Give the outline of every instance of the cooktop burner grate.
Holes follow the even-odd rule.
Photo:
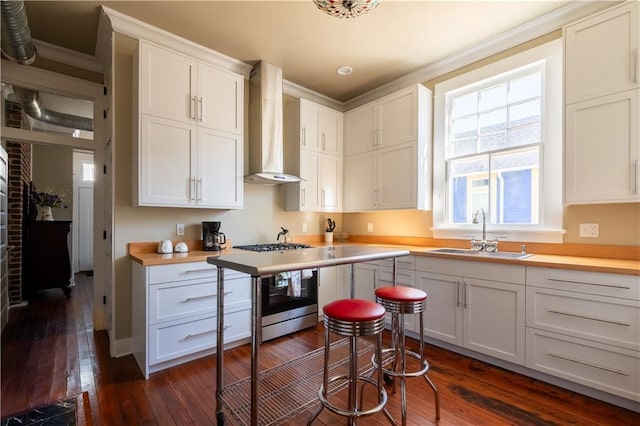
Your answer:
[[[263,244],[241,245],[233,246],[233,248],[239,249],[259,252],[268,251],[277,251],[297,249],[310,248],[309,244],[289,243],[266,243],[268,244]]]

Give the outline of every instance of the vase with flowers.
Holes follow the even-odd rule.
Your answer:
[[[44,187],[46,188],[42,191],[33,190],[30,195],[32,203],[36,205],[38,209],[38,220],[49,221],[53,221],[54,219],[52,212],[52,208],[60,208],[65,200],[68,194],[67,190],[58,191],[51,187]]]

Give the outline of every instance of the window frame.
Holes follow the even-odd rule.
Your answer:
[[[435,238],[460,239],[470,239],[479,235],[479,226],[471,223],[460,224],[448,223],[447,198],[449,193],[447,172],[446,139],[448,127],[446,105],[447,92],[461,91],[466,87],[478,83],[491,81],[506,73],[517,72],[537,62],[542,62],[543,81],[542,128],[542,143],[538,145],[540,158],[539,169],[539,223],[534,225],[495,224],[487,223],[487,239],[498,238],[505,241],[520,241],[554,243],[562,243],[563,236],[566,231],[562,229],[563,163],[563,103],[562,38],[551,41],[452,78],[435,85],[434,108],[434,147],[433,225],[431,229]],[[512,149],[524,148],[534,146],[529,144]]]

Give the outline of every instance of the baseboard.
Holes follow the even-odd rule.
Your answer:
[[[132,354],[132,338],[126,338],[124,339],[114,340],[114,346],[110,350],[110,355],[115,358],[117,358],[128,355]]]

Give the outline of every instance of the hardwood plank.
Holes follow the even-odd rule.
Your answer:
[[[132,356],[114,359],[109,356],[109,340],[105,332],[94,332],[91,313],[92,298],[91,279],[78,275],[72,299],[64,299],[58,289],[39,292],[28,307],[11,309],[9,324],[2,335],[1,384],[1,415],[6,416],[57,399],[82,394],[81,404],[86,425],[116,425],[133,424],[154,425],[215,424],[216,355],[211,355],[183,365],[152,374],[149,380],[144,380]],[[616,425],[640,424],[640,414],[599,401],[429,345],[426,352],[431,365],[430,376],[440,391],[442,418],[436,422],[433,393],[424,379],[416,378],[407,380],[408,426],[545,424]],[[262,346],[260,368],[273,367],[324,345],[323,325],[267,342]],[[225,352],[224,383],[230,383],[248,376],[250,367],[250,345],[244,345]],[[314,426],[344,425],[346,420],[324,409]],[[400,393],[389,390],[388,410],[396,420],[400,420]],[[318,406],[314,405],[283,423],[288,426],[303,425]],[[387,419],[381,413],[358,421],[359,425],[388,425]],[[416,351],[417,343],[409,338],[408,346]],[[373,403],[375,394],[365,396],[365,402]],[[385,332],[384,342],[388,345],[389,337]]]

